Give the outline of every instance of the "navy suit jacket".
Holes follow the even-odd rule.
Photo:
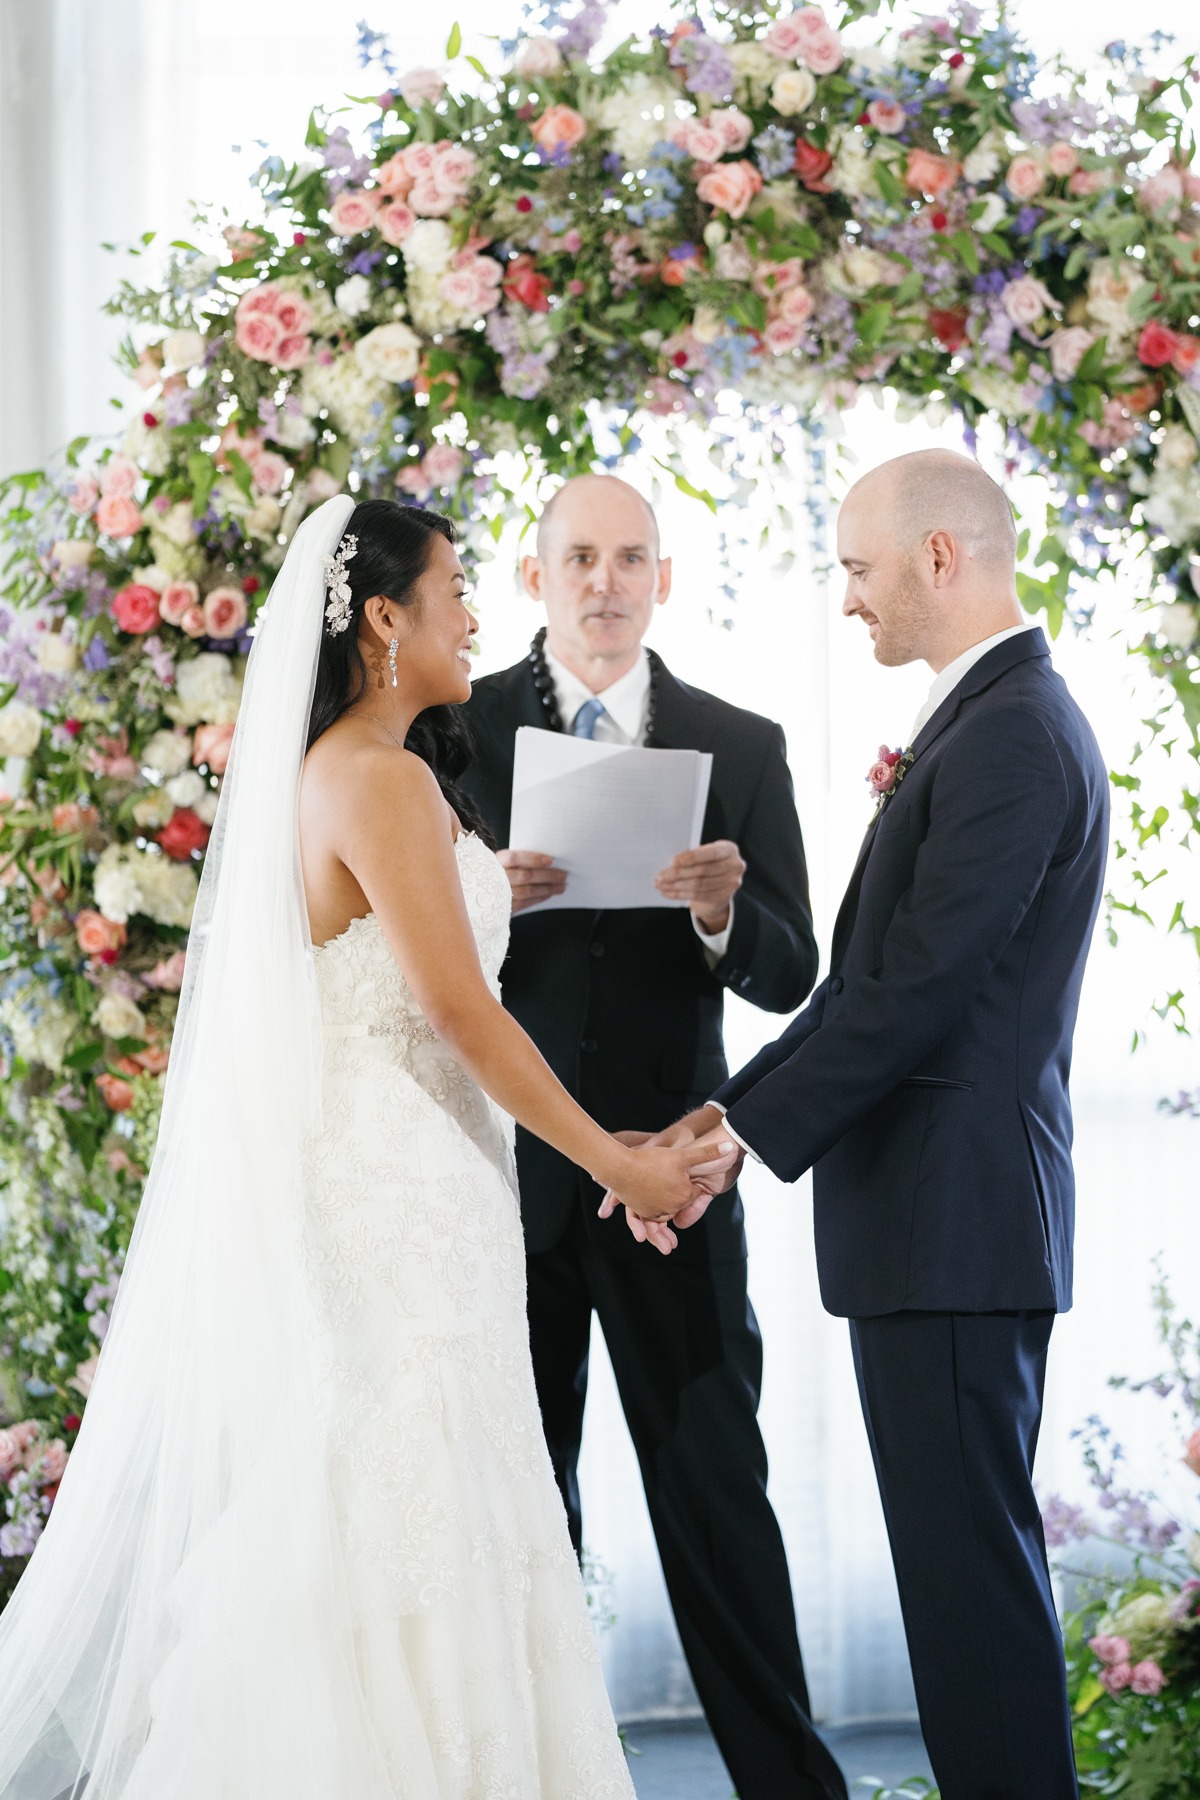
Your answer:
[[[1051,665],[1043,633],[1034,627],[986,652],[924,726],[913,745],[915,760],[869,829],[835,926],[829,975],[786,1031],[716,1092],[733,1128],[785,1182],[813,1167],[817,1258],[824,1305],[834,1314],[857,1318],[914,1309],[978,1312],[1031,1308],[1066,1310],[1071,1305],[1074,1199],[1068,1078],[1079,990],[1102,890],[1107,850],[1108,783],[1092,730]]]

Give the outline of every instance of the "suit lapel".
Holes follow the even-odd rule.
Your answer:
[[[711,749],[713,734],[712,710],[707,697],[678,680],[659,659],[659,676],[657,686],[657,706],[654,735],[651,741],[654,747],[691,749],[706,751]]]

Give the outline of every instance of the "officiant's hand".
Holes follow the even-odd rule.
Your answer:
[[[655,878],[655,886],[665,898],[686,902],[700,928],[708,935],[715,935],[724,930],[729,922],[730,903],[742,885],[747,867],[736,843],[729,840],[717,840],[678,854]]]
[[[506,849],[498,852],[498,859],[506,872],[512,892],[514,914],[564,892],[567,880],[567,871],[555,866],[553,856],[541,853]]]

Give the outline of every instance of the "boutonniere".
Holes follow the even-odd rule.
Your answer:
[[[872,765],[867,774],[866,780],[877,803],[877,811],[881,810],[887,801],[894,793],[915,759],[913,751],[890,750],[886,745],[880,745],[878,758]]]

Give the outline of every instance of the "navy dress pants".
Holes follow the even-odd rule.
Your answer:
[[[924,1737],[942,1800],[1078,1800],[1063,1652],[1032,1477],[1053,1313],[968,1314],[907,1312],[850,1321],[859,1388],[891,1544]]]

